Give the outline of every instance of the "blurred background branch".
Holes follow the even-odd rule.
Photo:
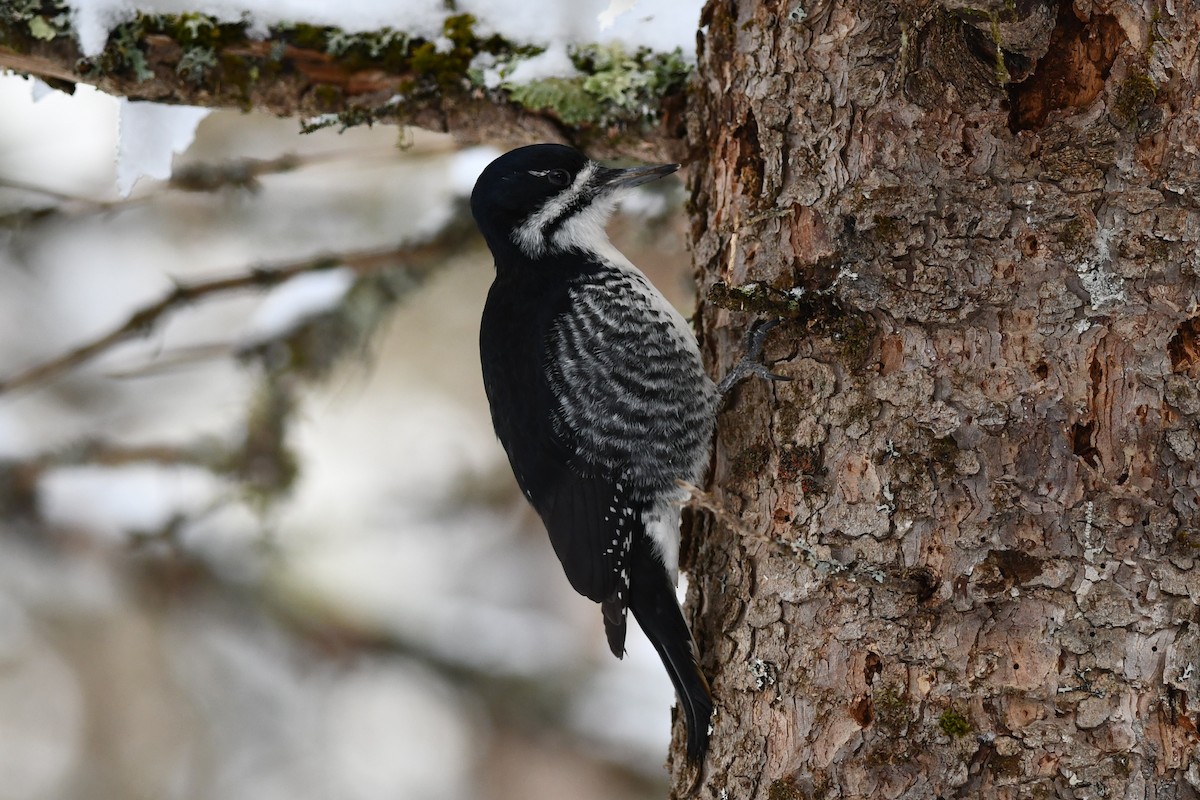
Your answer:
[[[478,378],[477,319],[493,271],[465,207],[474,175],[497,151],[461,149],[446,137],[391,129],[319,130],[297,140],[295,123],[258,114],[216,113],[201,122],[195,143],[166,180],[140,183],[127,200],[113,197],[113,142],[101,135],[116,114],[115,102],[84,86],[31,103],[27,82],[4,77],[0,88],[0,127],[0,386],[0,720],[0,799],[96,799],[150,796],[245,798],[541,798],[662,797],[671,691],[648,644],[633,637],[624,663],[609,658],[592,607],[567,586],[493,439]],[[623,248],[661,269],[652,277],[685,307],[691,300],[676,182],[630,198],[636,214],[613,221]]]
[[[118,344],[133,338],[148,336],[165,316],[185,305],[226,293],[271,288],[302,274],[345,267],[359,274],[370,274],[387,267],[402,270],[415,284],[418,279],[461,248],[468,232],[466,219],[460,214],[431,240],[420,244],[400,246],[390,250],[329,255],[266,267],[256,267],[231,276],[177,284],[173,290],[158,301],[134,311],[124,323],[109,332],[50,359],[24,369],[0,381],[0,394],[42,383],[93,359]],[[213,190],[227,184],[219,176],[240,172],[240,166],[236,165],[227,170],[192,170],[182,181],[191,187],[199,186],[199,175],[204,173]]]

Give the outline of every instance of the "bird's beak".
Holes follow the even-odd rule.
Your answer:
[[[672,164],[651,165],[622,169],[604,168],[600,169],[597,176],[597,182],[599,186],[607,190],[611,190],[635,187],[670,174],[679,169],[680,164]]]

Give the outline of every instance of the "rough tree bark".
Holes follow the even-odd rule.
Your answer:
[[[1200,9],[1190,0],[1162,4],[1036,0],[918,3],[709,0],[688,114],[694,252],[702,289],[701,332],[716,373],[729,368],[750,315],[785,316],[769,352],[792,383],[747,384],[720,420],[712,486],[689,516],[686,551],[695,630],[717,700],[712,751],[700,772],[685,766],[677,724],[673,795],[738,800],[817,798],[1193,798],[1200,795],[1196,724],[1200,711],[1200,469],[1200,206]],[[79,68],[69,42],[9,41],[0,64],[63,81],[84,81],[164,100],[329,112],[351,107],[364,73],[389,93],[392,79],[282,40],[277,47],[224,43],[221,70],[258,58],[280,74],[244,92],[217,74],[191,81],[179,70],[180,53],[159,32],[125,42],[120,61],[142,52],[153,76]],[[597,151],[647,155],[678,150],[677,115],[635,137],[510,108],[480,114],[491,98],[461,82],[437,85],[397,119],[475,134],[605,142]]]
[[[695,262],[709,299],[701,318],[708,352],[722,370],[735,361],[746,311],[793,318],[773,334],[769,352],[793,382],[747,385],[720,422],[712,489],[689,526],[693,618],[718,705],[712,749],[700,782],[677,760],[675,796],[775,800],[799,798],[1192,798],[1200,796],[1197,721],[1200,717],[1200,493],[1200,251],[1200,68],[1196,3],[1075,2],[906,3],[709,0],[691,115],[691,207]]]

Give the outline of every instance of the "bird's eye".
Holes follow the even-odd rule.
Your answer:
[[[546,175],[547,179],[553,184],[560,187],[564,187],[570,184],[571,180],[569,173],[565,170],[561,169],[552,169]]]

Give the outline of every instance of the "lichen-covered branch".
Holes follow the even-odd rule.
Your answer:
[[[198,13],[172,15],[140,14],[114,28],[101,55],[85,58],[77,43],[66,6],[56,0],[32,0],[0,6],[0,68],[38,77],[69,92],[80,82],[135,100],[214,107],[234,107],[308,118],[306,128],[391,122],[451,133],[463,140],[521,143],[537,140],[563,140],[598,154],[660,159],[677,154],[683,134],[683,89],[690,68],[678,53],[628,52],[613,46],[582,46],[571,51],[579,76],[538,80],[518,85],[506,81],[515,65],[540,53],[537,47],[477,33],[472,15],[447,13],[441,39],[431,42],[392,28],[355,35],[333,28],[296,24],[273,27],[266,38],[248,35],[248,22],[229,23]]]

